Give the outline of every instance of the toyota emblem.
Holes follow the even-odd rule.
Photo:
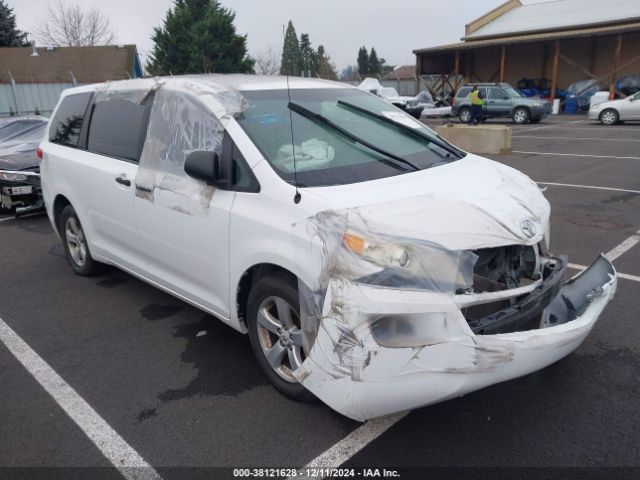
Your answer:
[[[521,222],[521,229],[524,234],[529,238],[533,238],[536,234],[537,233],[537,229],[536,224],[532,221],[528,219],[526,219]]]

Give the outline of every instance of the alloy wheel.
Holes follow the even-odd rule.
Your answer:
[[[520,124],[525,123],[527,119],[527,115],[525,111],[523,110],[519,110],[515,112],[514,116],[514,120],[515,122]]]
[[[304,355],[302,339],[302,331],[300,327],[300,320],[298,314],[288,302],[278,296],[271,296],[264,299],[259,306],[257,316],[258,338],[264,355],[271,368],[283,379],[292,383],[298,383],[292,373],[304,362]]]
[[[611,112],[610,110],[603,113],[601,118],[602,122],[603,123],[607,125],[612,125],[617,122],[616,121],[616,115],[612,110]]]
[[[65,235],[69,253],[71,256],[74,263],[80,267],[84,266],[87,256],[87,246],[85,237],[82,229],[76,217],[68,217],[65,227]]]

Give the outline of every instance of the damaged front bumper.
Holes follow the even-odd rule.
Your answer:
[[[338,277],[331,278],[324,296],[319,326],[306,360],[293,374],[303,385],[335,410],[351,418],[362,420],[432,404],[539,370],[562,358],[577,348],[589,333],[606,305],[613,297],[616,287],[616,275],[613,265],[602,255],[589,268],[562,285],[565,264],[561,259],[550,267],[553,271],[532,290],[508,307],[474,324],[465,318],[463,310],[467,304],[464,295],[450,296],[437,291],[401,289],[364,284]]]
[[[16,217],[18,216],[44,209],[44,203],[41,190],[40,173],[32,171],[12,170],[0,170],[0,207],[10,210],[15,210]]]

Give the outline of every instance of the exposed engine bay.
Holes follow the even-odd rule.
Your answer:
[[[463,301],[461,311],[475,334],[496,334],[528,330],[539,328],[544,321],[543,312],[560,290],[564,276],[566,265],[565,259],[539,255],[538,246],[511,245],[503,247],[481,249],[474,251],[478,258],[474,267],[473,287],[464,292],[456,291],[458,297],[462,295],[475,296],[477,300],[469,304]]]

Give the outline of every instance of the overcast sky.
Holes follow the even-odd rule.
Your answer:
[[[363,45],[376,48],[378,55],[386,59],[390,65],[415,64],[414,49],[455,42],[464,34],[464,25],[502,3],[503,0],[257,0],[221,0],[221,4],[236,11],[236,31],[248,35],[248,48],[253,55],[271,45],[280,53],[283,41],[282,28],[291,18],[298,34],[309,33],[313,46],[323,44],[339,71],[350,64],[355,64],[358,48]],[[99,7],[111,20],[117,33],[118,43],[136,44],[143,57],[152,49],[151,35],[153,27],[161,24],[168,8],[173,4],[173,0],[82,0],[77,3]],[[8,0],[9,6],[14,9],[19,29],[29,32],[38,21],[47,5],[56,0]]]

